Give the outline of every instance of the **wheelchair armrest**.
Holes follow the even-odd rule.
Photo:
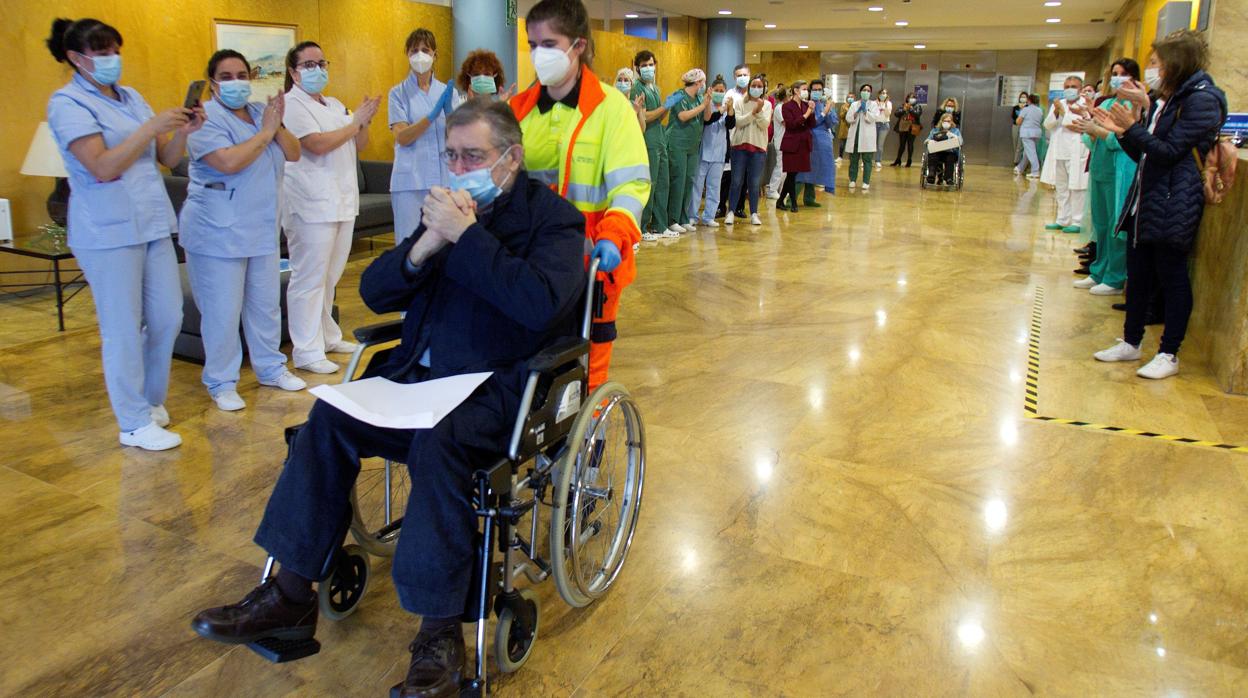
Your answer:
[[[370,345],[401,339],[403,320],[391,320],[354,329],[353,334],[358,343]]]
[[[528,363],[529,370],[545,374],[551,374],[558,368],[578,360],[589,352],[589,341],[578,337],[570,337],[559,340],[554,344],[535,355]]]

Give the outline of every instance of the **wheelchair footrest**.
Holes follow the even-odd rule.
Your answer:
[[[248,648],[268,661],[275,663],[281,663],[293,661],[317,654],[321,649],[321,644],[314,638],[294,640],[284,640],[270,637],[261,639],[247,644]]]

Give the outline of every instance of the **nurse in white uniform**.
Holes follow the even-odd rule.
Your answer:
[[[293,346],[292,356],[295,367],[317,373],[334,373],[341,367],[327,359],[326,353],[350,353],[358,346],[345,340],[332,315],[336,285],[344,270],[353,237],[354,223],[359,210],[357,151],[368,143],[368,126],[376,113],[380,98],[366,98],[352,115],[341,102],[322,93],[329,79],[328,62],[318,44],[306,40],[288,52],[284,120],[285,128],[300,141],[302,152],[300,160],[287,164],[284,177],[282,225],[287,239],[292,270],[287,289],[288,324]]]
[[[445,187],[449,181],[449,171],[441,155],[445,148],[445,118],[452,110],[453,89],[433,76],[433,67],[436,56],[436,38],[430,30],[419,28],[408,36],[405,46],[411,68],[408,77],[390,90],[388,101],[388,121],[395,140],[395,152],[390,187],[395,223],[396,244],[412,234],[420,224],[422,203],[432,187]]]
[[[226,49],[214,54],[207,65],[213,97],[205,106],[206,122],[187,142],[190,156],[188,197],[179,217],[180,241],[186,252],[188,275],[200,314],[205,357],[202,379],[217,407],[228,412],[246,407],[237,390],[243,351],[239,332],[240,320],[245,334],[250,362],[260,384],[288,390],[302,390],[307,384],[286,369],[286,358],[279,350],[281,334],[278,205],[285,162],[300,159],[299,141],[281,127],[285,96],[278,94],[265,105],[249,102],[251,66],[240,53]]]
[[[53,94],[47,106],[47,119],[68,171],[72,191],[68,214],[68,242],[91,287],[100,329],[104,376],[123,445],[161,451],[179,446],[182,438],[166,429],[170,417],[163,404],[167,394],[173,346],[182,322],[182,295],[172,237],[177,221],[156,161],[170,167],[178,163],[185,152],[187,136],[203,125],[202,109],[173,108],[156,115],[136,90],[120,86],[122,38],[115,28],[94,19],[68,20],[54,20],[47,46],[57,61],[71,65],[75,71],[70,82]]]

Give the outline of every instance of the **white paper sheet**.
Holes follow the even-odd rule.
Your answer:
[[[329,384],[317,386],[308,390],[311,394],[355,418],[378,427],[401,429],[430,429],[469,397],[492,373],[484,372],[455,376],[412,384],[397,383],[379,376],[343,384]]]

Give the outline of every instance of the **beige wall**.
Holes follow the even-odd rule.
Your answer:
[[[780,83],[790,85],[796,80],[808,81],[820,75],[820,51],[784,51],[782,52],[760,52],[760,61],[750,65],[751,75],[766,74],[770,87]]]
[[[1248,111],[1248,49],[1245,45],[1245,39],[1248,35],[1248,0],[1218,0],[1214,5],[1210,32],[1211,56],[1210,73],[1215,81],[1226,94],[1230,111]]]

